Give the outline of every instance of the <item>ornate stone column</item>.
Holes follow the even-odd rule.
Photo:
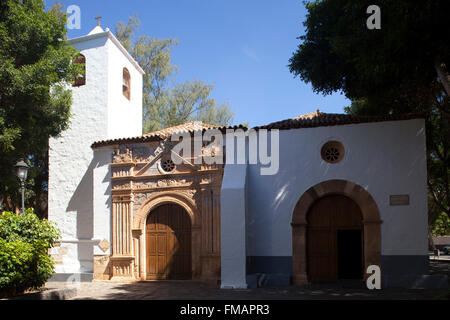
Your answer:
[[[136,279],[138,279],[145,280],[143,279],[144,277],[142,267],[143,264],[141,250],[141,242],[142,230],[140,229],[134,229],[132,230],[133,242],[133,251],[135,259],[134,270],[134,275]]]
[[[112,280],[134,280],[134,260],[132,239],[131,232],[132,218],[131,213],[132,195],[113,195],[112,204],[112,229],[113,227],[112,237],[113,241],[112,246],[112,255],[111,259],[112,267]]]

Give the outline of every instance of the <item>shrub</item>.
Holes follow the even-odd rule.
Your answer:
[[[48,250],[60,236],[59,232],[49,220],[40,220],[30,209],[24,213],[19,215],[9,212],[4,212],[0,216],[0,293],[8,295],[19,293],[29,289],[36,289],[42,286],[53,275],[54,265],[53,259],[48,254]]]
[[[60,237],[60,233],[50,221],[46,220],[42,220],[33,213],[33,209],[28,209],[25,213],[19,215],[9,212],[4,212],[0,216],[0,238],[10,241],[14,241],[19,240],[25,242],[30,243],[34,240],[43,240],[49,249],[53,246],[55,241]]]

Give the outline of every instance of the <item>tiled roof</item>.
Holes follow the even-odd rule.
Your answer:
[[[289,119],[271,123],[266,125],[256,127],[252,128],[256,130],[263,129],[275,129],[284,130],[302,128],[308,128],[324,126],[330,126],[351,124],[375,122],[407,120],[413,119],[424,118],[424,114],[406,114],[379,116],[363,116],[347,114],[325,113],[318,110],[317,111]],[[221,127],[196,121],[192,121],[179,125],[148,133],[141,136],[126,138],[121,138],[94,142],[91,147],[95,148],[99,147],[125,143],[138,143],[163,140],[168,138],[174,133],[188,132],[192,133],[199,130],[204,131],[211,129],[217,129],[225,133],[225,129],[248,129],[242,125],[230,127]]]
[[[247,128],[241,125],[237,126],[229,127],[224,126],[222,127],[204,123],[200,121],[192,121],[179,125],[162,129],[157,131],[147,133],[141,136],[125,138],[121,138],[106,140],[98,141],[93,143],[91,147],[94,148],[118,144],[129,143],[140,143],[145,142],[158,141],[163,140],[169,138],[173,133],[177,133],[186,132],[192,133],[196,131],[205,131],[209,129],[217,129],[223,132],[227,129],[242,129],[247,130]]]
[[[256,130],[261,129],[275,129],[284,130],[300,128],[307,128],[325,126],[330,126],[352,124],[373,122],[392,121],[407,120],[420,118],[424,118],[424,114],[404,114],[380,116],[363,116],[347,114],[325,113],[318,110],[314,112],[299,116],[295,118],[284,120],[253,128]]]
[[[165,139],[169,137],[174,133],[189,132],[194,132],[200,130],[212,129],[216,129],[220,127],[218,126],[204,123],[200,121],[191,121],[193,122],[189,122],[175,126],[170,127],[166,128],[156,131],[144,134],[145,137],[157,136],[162,138]]]

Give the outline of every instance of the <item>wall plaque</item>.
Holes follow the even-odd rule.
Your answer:
[[[390,195],[389,199],[390,203],[391,206],[408,205],[409,205],[409,194],[404,194],[406,195]]]

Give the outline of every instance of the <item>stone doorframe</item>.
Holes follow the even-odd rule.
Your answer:
[[[355,201],[360,208],[363,216],[363,230],[364,238],[363,242],[364,252],[364,271],[366,270],[369,265],[377,265],[381,267],[381,224],[382,222],[377,204],[369,193],[362,187],[352,182],[344,180],[329,180],[320,183],[308,189],[299,199],[294,209],[291,223],[292,229],[292,247],[293,251],[292,260],[293,265],[292,278],[293,284],[308,284],[307,267],[307,249],[306,245],[307,217],[308,212],[312,205],[319,199],[325,196],[332,195],[341,195],[346,196]],[[368,275],[364,272],[364,279]]]
[[[192,279],[196,279],[200,277],[201,263],[200,255],[201,249],[201,229],[199,211],[193,200],[181,192],[173,191],[169,192],[166,191],[162,192],[157,192],[148,197],[146,201],[139,209],[134,217],[132,233],[133,233],[133,240],[135,243],[135,253],[137,268],[136,272],[141,280],[146,280],[146,252],[145,248],[146,244],[146,234],[145,230],[147,217],[155,208],[161,205],[170,203],[180,205],[189,215],[191,222],[191,250],[192,272]]]

